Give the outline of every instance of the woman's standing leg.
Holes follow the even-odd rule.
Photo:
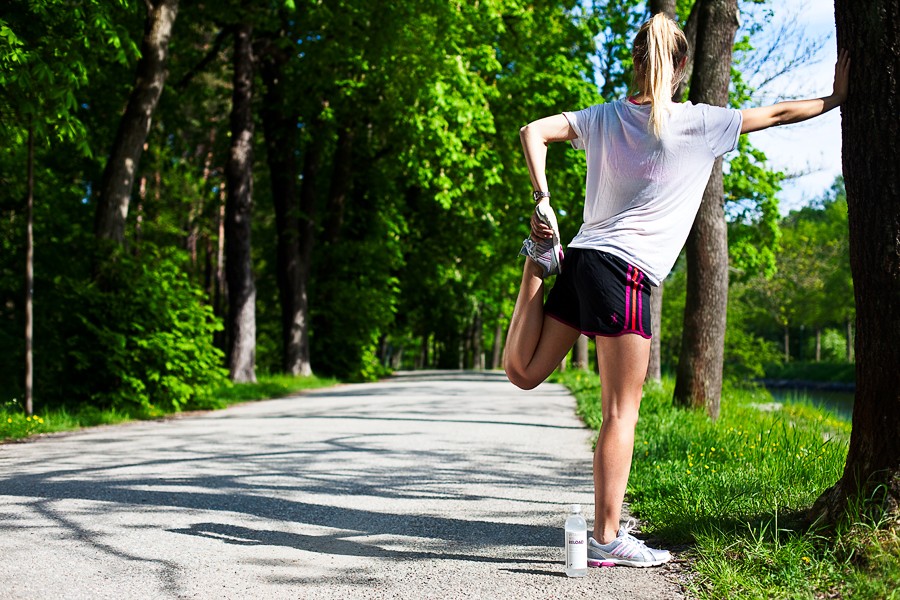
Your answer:
[[[543,306],[543,268],[531,259],[526,259],[521,286],[507,336],[503,357],[503,365],[509,379],[514,385],[524,389],[531,389],[543,382],[566,355],[580,335],[579,331],[544,315]]]
[[[624,497],[633,455],[635,426],[637,422],[643,386],[649,361],[650,340],[634,334],[627,334],[617,337],[596,337],[598,363],[602,387],[601,397],[602,423],[594,455],[595,508],[594,537],[601,545],[615,540],[618,531]]]

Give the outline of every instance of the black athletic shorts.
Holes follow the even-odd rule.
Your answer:
[[[633,333],[649,339],[652,335],[650,313],[650,283],[641,270],[618,257],[598,250],[574,248],[566,250],[562,271],[558,276],[545,304],[544,313],[592,338],[598,335],[610,337]]]

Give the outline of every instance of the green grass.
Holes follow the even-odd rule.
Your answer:
[[[236,403],[287,396],[302,390],[333,386],[337,384],[338,380],[327,378],[320,378],[315,376],[301,377],[279,374],[259,377],[257,383],[229,384],[219,389],[212,396],[224,406],[231,405]]]
[[[122,408],[101,409],[88,405],[72,408],[63,407],[37,411],[33,417],[26,417],[18,401],[12,400],[0,406],[0,442],[28,437],[32,435],[75,430],[85,427],[159,418],[166,416],[163,411]],[[302,390],[332,386],[339,382],[333,379],[314,377],[296,377],[285,375],[265,375],[259,377],[257,383],[227,384],[187,409],[217,409],[238,403],[270,398],[284,397]]]
[[[713,423],[702,413],[672,407],[673,380],[657,385],[645,386],[627,495],[631,510],[642,519],[645,529],[672,545],[689,544],[687,555],[697,576],[690,585],[693,594],[701,598],[808,598],[839,597],[900,599],[900,531],[872,522],[853,523],[830,533],[813,529],[804,520],[804,511],[841,476],[846,456],[850,424],[809,404],[788,404],[780,410],[764,411],[758,407],[772,402],[766,390],[724,390],[720,420]],[[577,397],[579,415],[595,430],[600,426],[599,381],[595,374],[570,370],[558,377]]]

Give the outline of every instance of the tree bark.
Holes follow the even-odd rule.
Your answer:
[[[235,31],[234,52],[233,102],[231,116],[231,148],[226,168],[227,190],[225,226],[225,259],[229,306],[227,326],[229,330],[228,367],[231,379],[236,382],[255,382],[255,348],[256,336],[255,307],[256,291],[252,267],[251,244],[252,190],[252,144],[254,132],[252,105],[253,60],[251,45],[252,28],[246,24],[240,24]]]
[[[196,202],[192,202],[188,217],[187,228],[186,247],[191,258],[191,265],[193,269],[197,269],[198,255],[199,252],[198,247],[201,239],[200,224],[200,217],[204,212],[204,199],[203,195],[199,195]],[[205,155],[203,171],[201,181],[202,189],[208,189],[208,183],[211,172],[212,162],[214,155],[213,148],[215,140],[216,127],[212,127],[210,131],[209,148],[205,150]],[[198,146],[198,155],[204,152],[203,146]]]
[[[661,327],[663,300],[663,282],[660,282],[660,286],[656,288],[652,289],[650,306],[651,310],[651,326],[652,332],[650,357],[646,379],[648,381],[661,381]]]
[[[584,370],[589,370],[589,365],[588,338],[582,334],[577,339],[574,347],[573,360],[573,367]]]
[[[653,334],[651,342],[650,356],[646,378],[647,381],[661,381],[661,319],[663,304],[663,282],[660,282],[660,286],[652,290],[650,307],[651,317],[651,327]],[[676,0],[651,0],[649,4],[651,15],[662,13],[672,19],[676,19]],[[575,357],[574,364],[585,364],[580,362],[580,357]],[[674,101],[680,100],[680,96],[676,91]],[[584,350],[586,355],[586,344]]]
[[[784,326],[784,337],[783,335],[784,343],[784,358],[785,364],[789,362],[791,357],[790,354],[790,331],[788,326]]]
[[[285,373],[306,376],[312,375],[309,342],[309,317],[307,287],[308,269],[303,260],[302,251],[296,152],[298,143],[297,136],[298,108],[286,99],[285,88],[287,82],[284,70],[287,55],[270,54],[262,63],[261,72],[265,87],[262,116],[276,220],[277,254],[276,264],[282,322],[282,367]]]
[[[225,271],[225,216],[227,200],[227,182],[222,181],[220,188],[216,217],[217,235],[216,246],[214,296],[214,313],[225,322],[227,318],[228,292]],[[217,342],[217,347],[226,348],[226,341],[229,335],[226,329],[214,335]]]
[[[95,234],[98,238],[112,240],[121,245],[124,241],[124,232],[134,180],[151,124],[152,117],[165,84],[167,75],[166,66],[169,43],[178,8],[178,0],[145,0],[147,11],[141,49],[141,57],[137,65],[135,83],[122,118],[101,179],[95,216]]]
[[[27,416],[33,416],[33,366],[34,362],[33,349],[33,334],[34,238],[33,230],[34,218],[34,126],[30,121],[28,130],[27,163],[26,237],[25,294],[25,356],[24,407]]]
[[[676,0],[651,0],[649,3],[651,14],[663,13],[673,19],[676,19]]]
[[[662,331],[661,327],[663,303],[664,283],[660,281],[660,286],[652,291],[650,308],[651,312],[651,325],[653,334],[646,381],[661,381],[661,341]],[[685,65],[685,75],[673,96],[674,102],[679,102],[684,95],[693,65],[693,51],[695,46],[697,13],[695,5],[683,30],[688,42],[688,59]],[[651,14],[663,13],[673,20],[677,19],[676,0],[651,0],[649,5]],[[586,356],[587,348],[585,338],[584,352]]]
[[[430,335],[426,333],[422,335],[420,349],[416,365],[417,368],[422,369],[429,367],[429,339]]]
[[[693,228],[687,240],[687,291],[682,342],[674,398],[677,405],[699,408],[704,407],[711,418],[716,419],[719,413],[721,390],[728,287],[728,256],[721,157],[715,161]],[[738,24],[737,0],[698,0],[697,32],[693,74],[690,89],[691,102],[723,106],[727,105],[733,43]]]
[[[821,362],[821,327],[817,326],[815,332],[816,330],[815,345],[815,362]]]
[[[856,307],[856,389],[848,454],[842,478],[820,497],[813,509],[813,515],[832,522],[842,519],[848,509],[860,509],[869,503],[851,501],[856,498],[875,500],[875,505],[890,512],[895,525],[900,519],[900,369],[900,265],[900,119],[900,52],[900,0],[873,0],[864,3],[836,0],[835,7],[838,47],[849,51],[852,61],[848,98],[841,108],[842,118],[843,168],[848,204],[850,261]]]
[[[328,216],[325,228],[325,241],[333,243],[338,242],[343,225],[347,198],[350,191],[353,174],[353,167],[352,152],[354,140],[354,131],[348,127],[344,127],[339,131],[334,156],[332,161],[333,169],[329,192]]]
[[[485,366],[484,362],[483,341],[483,322],[480,309],[476,307],[473,318],[471,337],[471,344],[473,356],[472,367],[475,370],[484,370]]]
[[[498,369],[501,364],[502,351],[504,330],[503,323],[499,316],[495,327],[493,340],[492,353],[490,368],[491,370]]]

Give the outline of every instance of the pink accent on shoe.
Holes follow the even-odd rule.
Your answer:
[[[617,565],[613,562],[605,560],[597,560],[588,558],[588,563],[589,567],[613,567]]]

